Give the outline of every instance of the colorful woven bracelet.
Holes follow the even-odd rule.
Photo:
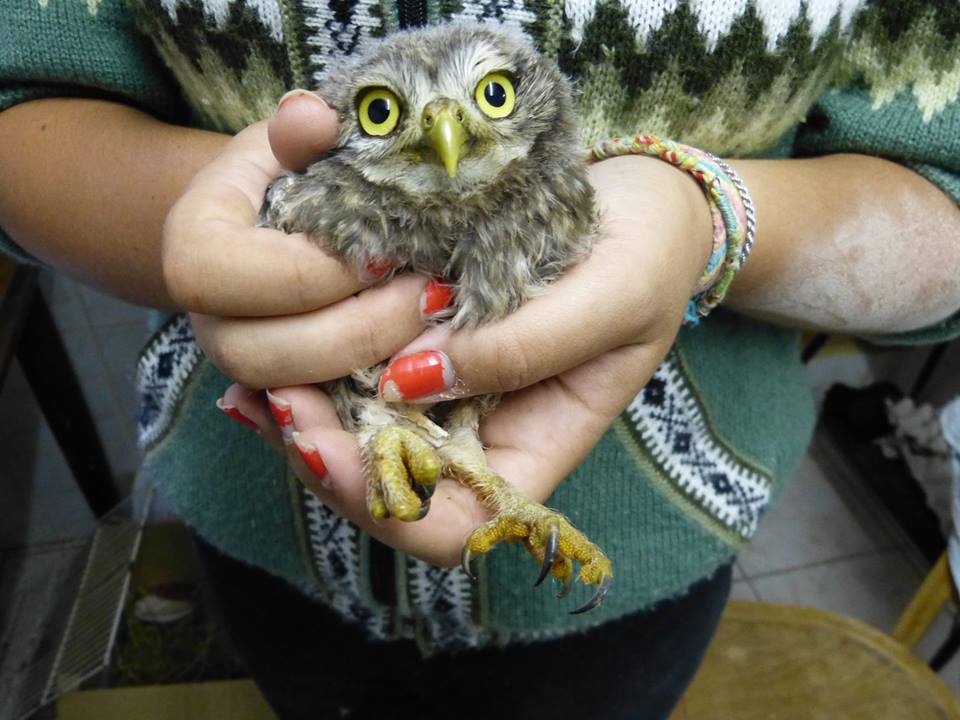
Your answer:
[[[724,298],[735,276],[750,253],[755,235],[755,210],[749,194],[743,182],[730,166],[718,158],[704,151],[651,135],[636,135],[598,142],[591,151],[597,159],[630,154],[642,154],[659,158],[687,172],[699,182],[708,201],[713,221],[713,250],[684,315],[684,323],[695,324],[716,307]]]

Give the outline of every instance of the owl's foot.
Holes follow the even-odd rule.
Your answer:
[[[522,541],[528,551],[541,566],[541,571],[535,585],[540,585],[550,573],[563,584],[557,598],[564,598],[569,591],[574,577],[574,560],[580,564],[578,577],[583,583],[597,586],[597,590],[590,600],[571,614],[577,614],[589,611],[600,605],[612,582],[612,565],[603,552],[579,531],[561,514],[516,494],[511,498],[510,507],[479,527],[468,537],[462,553],[462,565],[465,572],[473,578],[469,563],[473,557],[487,552],[497,543],[503,541]]]
[[[367,491],[367,504],[369,512],[374,519],[396,518],[405,521],[415,521],[423,518],[429,509],[431,497],[441,473],[441,464],[434,448],[413,430],[398,426],[390,426],[378,430],[368,444],[366,450],[368,482]]]

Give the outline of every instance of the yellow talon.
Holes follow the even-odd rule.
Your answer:
[[[441,473],[441,465],[434,448],[413,430],[397,426],[390,426],[380,430],[374,435],[367,448],[368,482],[367,499],[368,509],[375,520],[391,517],[406,521],[414,521],[423,517]]]
[[[573,612],[585,612],[598,606],[609,589],[613,576],[611,563],[604,553],[571,524],[563,515],[516,494],[509,502],[510,509],[501,511],[496,517],[479,527],[468,537],[463,552],[465,573],[472,576],[468,563],[471,558],[486,553],[500,541],[522,541],[528,551],[542,568],[536,583],[538,585],[550,574],[563,584],[558,597],[564,597],[570,589],[574,573],[574,560],[580,564],[579,579],[585,584],[598,586],[594,596],[583,606]]]

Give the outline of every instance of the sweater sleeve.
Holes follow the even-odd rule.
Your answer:
[[[960,205],[960,5],[932,1],[911,3],[909,19],[902,3],[891,0],[871,3],[858,19],[835,85],[818,101],[797,133],[794,154],[804,156],[847,152],[873,155],[899,162],[927,178]],[[960,311],[930,327],[908,333],[870,337],[871,341],[883,344],[915,344],[944,341],[960,335]]]
[[[18,103],[49,97],[77,97],[107,99],[130,104],[166,120],[176,121],[185,117],[184,105],[175,86],[150,45],[136,30],[123,0],[0,0],[0,25],[3,29],[0,45],[0,112]],[[0,250],[14,256],[21,261],[30,262],[31,258],[0,229]]]

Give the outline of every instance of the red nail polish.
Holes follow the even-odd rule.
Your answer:
[[[259,428],[253,421],[241,413],[236,406],[226,404],[222,397],[216,401],[216,406],[227,415],[237,421],[256,432],[259,433]]]
[[[388,260],[381,258],[376,258],[369,261],[360,275],[361,282],[372,282],[381,278],[391,270],[393,266]]]
[[[271,412],[281,431],[285,441],[289,443],[294,427],[293,422],[293,417],[291,404],[287,401],[274,395],[268,389],[266,395]]]
[[[450,306],[452,299],[452,288],[440,279],[436,278],[429,282],[421,295],[419,307],[420,313],[423,318],[437,318],[449,315],[452,310]]]
[[[396,359],[382,373],[379,384],[379,391],[382,398],[389,402],[397,402],[415,399],[435,394],[454,386],[455,376],[449,359],[444,353],[437,351],[425,351]]]
[[[293,442],[303,460],[308,467],[318,478],[323,479],[327,477],[328,471],[320,453],[314,445],[308,443],[302,439],[300,433],[295,432],[292,436]]]

